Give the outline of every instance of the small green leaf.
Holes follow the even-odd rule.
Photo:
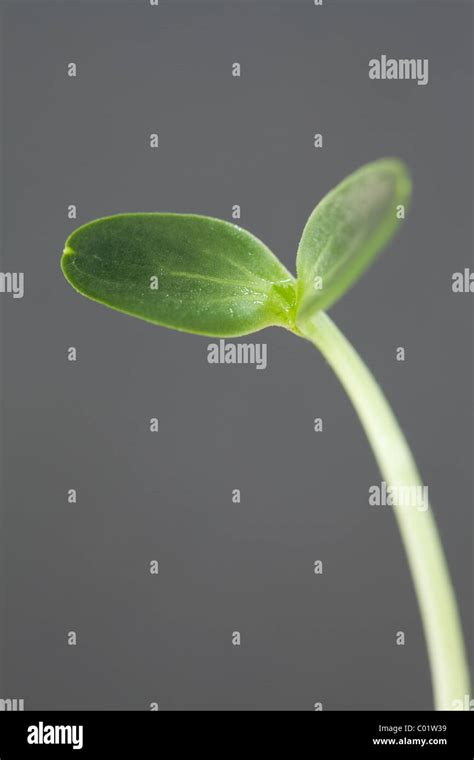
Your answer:
[[[228,222],[204,216],[158,213],[120,214],[96,220],[76,229],[67,240],[61,264],[65,276],[73,287],[87,297],[130,315],[174,329],[217,337],[233,337],[256,331],[271,325],[290,327],[293,323],[295,296],[295,282],[293,277],[266,246],[250,233]]]
[[[297,253],[297,322],[301,323],[317,311],[328,308],[360,277],[375,257],[393,236],[407,208],[411,193],[411,182],[405,165],[400,160],[386,158],[365,165],[349,176],[327,194],[311,214],[304,229]]]

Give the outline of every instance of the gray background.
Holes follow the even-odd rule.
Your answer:
[[[470,296],[451,293],[451,273],[471,264],[472,147],[470,3],[327,3],[317,9],[309,2],[162,3],[153,9],[145,2],[3,3],[3,271],[25,271],[25,299],[3,297],[4,527],[3,697],[24,698],[26,709],[146,709],[153,700],[163,709],[309,709],[320,700],[326,709],[431,709],[430,679],[418,611],[394,517],[389,508],[368,507],[367,488],[381,479],[353,409],[326,364],[310,345],[274,328],[254,337],[268,343],[269,369],[207,365],[208,339],[169,331],[115,313],[76,295],[59,272],[60,253],[69,231],[92,218],[123,211],[197,212],[230,219],[232,204],[242,204],[241,224],[259,236],[292,268],[300,232],[315,203],[329,188],[362,163],[387,154],[403,157],[412,170],[416,195],[408,221],[383,258],[331,312],[374,371],[401,420],[430,491],[456,587],[469,643],[472,639],[472,332]],[[430,83],[369,81],[366,64],[379,54],[430,59]],[[160,575],[151,577],[147,568],[152,558],[160,561]],[[159,416],[160,433],[148,433],[148,419]],[[78,78],[66,77],[67,62],[78,62]],[[324,133],[324,149],[312,148],[313,133]],[[78,505],[66,503],[68,488],[78,488]],[[231,62],[242,62],[242,78],[231,78]],[[67,220],[67,205],[78,204],[78,221]],[[78,362],[66,362],[67,346],[77,346]],[[159,132],[159,150],[148,148],[149,133]],[[313,418],[324,418],[324,433],[313,433]],[[396,346],[406,347],[406,362],[395,361]],[[233,488],[242,489],[242,504],[231,504]],[[77,647],[66,645],[69,630],[78,632]],[[242,632],[242,647],[230,645],[234,630]],[[324,560],[323,576],[312,574],[316,559]],[[404,648],[394,645],[399,629],[407,634]]]

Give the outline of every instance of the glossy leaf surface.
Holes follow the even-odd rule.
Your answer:
[[[78,228],[67,241],[62,260],[62,269],[69,283],[83,295],[115,309],[153,323],[184,331],[219,337],[239,336],[273,325],[290,326],[294,317],[295,294],[295,279],[264,244],[248,232],[228,222],[204,216],[158,213],[139,213],[118,215],[96,220]]]

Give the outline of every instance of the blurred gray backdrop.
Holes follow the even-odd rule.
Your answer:
[[[472,4],[452,2],[281,2],[125,2],[3,2],[3,190],[2,269],[25,272],[25,298],[0,297],[3,322],[3,565],[4,569],[2,697],[24,698],[26,709],[148,709],[153,701],[162,709],[315,709],[426,709],[432,706],[427,658],[416,601],[391,508],[368,506],[368,486],[381,480],[358,420],[335,377],[311,345],[275,328],[254,337],[268,343],[268,368],[207,365],[208,339],[165,330],[119,314],[79,297],[64,280],[58,264],[65,239],[75,227],[95,217],[126,211],[196,212],[230,219],[233,204],[242,205],[241,224],[263,239],[292,270],[298,239],[310,211],[327,190],[362,163],[388,154],[403,158],[414,173],[414,203],[403,230],[375,266],[332,310],[333,318],[361,352],[388,395],[412,445],[432,499],[457,592],[468,642],[472,642],[472,296],[451,293],[451,275],[472,264]],[[429,58],[429,83],[368,80],[368,60],[384,53],[395,58]],[[149,433],[149,418],[159,417],[160,433]],[[324,432],[313,432],[313,418],[323,417]],[[77,347],[78,362],[66,361],[69,346]],[[149,148],[149,134],[159,133],[159,149]],[[323,149],[313,148],[313,134],[323,133]],[[241,78],[231,77],[232,62],[241,62]],[[67,63],[77,63],[77,78],[67,77]],[[77,505],[66,500],[70,488],[78,489]],[[77,205],[77,220],[67,219],[68,205]],[[396,646],[396,632],[405,631],[406,646]],[[241,504],[231,503],[234,488],[242,489]],[[159,560],[159,575],[150,575],[149,562]],[[399,346],[406,348],[405,363],[394,358]],[[323,575],[312,572],[315,560],[323,560]],[[232,646],[232,632],[241,632],[241,647]],[[77,646],[68,646],[69,631],[77,632]]]

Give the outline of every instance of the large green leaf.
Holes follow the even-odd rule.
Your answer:
[[[107,306],[154,323],[179,330],[218,337],[233,337],[256,331],[271,325],[292,326],[295,301],[295,282],[292,276],[264,244],[248,232],[222,220],[202,216],[160,213],[138,213],[117,215],[96,220],[78,228],[67,240],[62,259],[62,269],[70,284],[82,294]]]
[[[386,158],[364,165],[329,192],[317,206],[309,218],[302,235],[297,254],[297,322],[301,323],[317,311],[328,308],[356,281],[394,234],[407,207],[411,193],[411,182],[405,165],[398,160]]]

